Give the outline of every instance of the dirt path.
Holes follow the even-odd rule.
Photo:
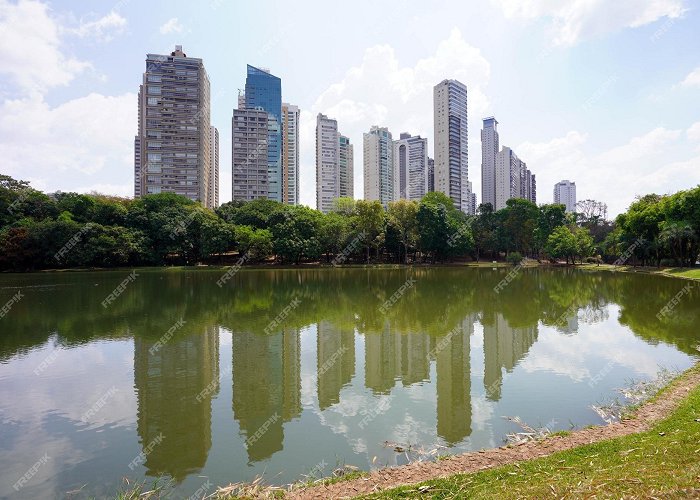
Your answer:
[[[553,436],[537,442],[529,442],[515,447],[505,447],[457,455],[435,462],[423,462],[373,471],[368,476],[328,485],[321,484],[289,492],[284,498],[303,499],[327,499],[347,498],[461,473],[474,472],[503,465],[545,456],[579,446],[648,430],[656,423],[672,413],[691,390],[700,385],[700,370],[693,369],[670,384],[669,388],[658,398],[645,404],[629,419],[614,424],[583,429],[564,436]]]

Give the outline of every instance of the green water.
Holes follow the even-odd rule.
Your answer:
[[[285,484],[311,474],[318,478],[344,463],[366,469],[503,444],[504,434],[519,430],[502,416],[519,416],[529,424],[557,430],[602,423],[589,405],[611,398],[628,380],[654,377],[660,367],[685,369],[696,360],[700,341],[700,287],[683,290],[688,282],[661,277],[554,269],[521,270],[494,292],[510,269],[408,269],[241,270],[220,287],[223,270],[151,270],[92,272],[0,276],[0,308],[9,303],[0,322],[0,498],[55,498],[80,489],[72,498],[100,497],[119,489],[123,476],[138,481],[166,475],[176,484],[175,498],[192,494],[209,481],[212,486],[251,480],[261,473],[271,484]],[[656,315],[675,296],[677,304],[666,315]],[[410,453],[395,451],[395,444],[412,447]],[[121,282],[123,290],[105,301]]]

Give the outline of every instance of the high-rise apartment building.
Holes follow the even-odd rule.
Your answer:
[[[339,193],[340,197],[345,197],[354,198],[354,148],[347,136],[339,135],[339,179],[340,184],[339,189]]]
[[[518,189],[518,183],[516,183],[516,175],[519,175],[519,160],[512,150],[508,147],[504,147],[497,153],[495,163],[495,194],[493,207],[494,211],[505,208],[507,200],[515,197],[516,189]]]
[[[470,213],[470,207],[472,199],[468,183],[468,162],[467,87],[459,81],[453,80],[445,80],[434,87],[434,106],[435,190],[444,193],[452,199],[456,207],[466,213]]]
[[[428,169],[427,140],[418,136],[413,137],[407,133],[401,133],[399,140],[394,141],[393,149],[394,171],[394,200],[405,199],[419,201],[428,191]]]
[[[260,198],[268,198],[268,166],[269,114],[261,109],[244,109],[233,109],[232,128],[232,200],[249,201]]]
[[[428,192],[434,192],[435,190],[434,173],[434,159],[428,157]]]
[[[385,208],[389,202],[394,200],[394,180],[393,147],[392,135],[386,127],[372,126],[369,133],[363,133],[363,159],[364,181],[364,199],[369,201],[378,200]]]
[[[134,192],[135,196],[165,192],[178,193],[213,209],[214,200],[210,200],[211,145],[210,136],[210,84],[202,59],[187,56],[179,45],[168,55],[148,54],[146,58],[146,70],[139,90],[138,133],[135,139]]]
[[[572,213],[576,211],[576,205],[577,201],[576,196],[576,183],[568,180],[563,180],[554,185],[554,204],[562,204],[566,206],[566,211]]]
[[[316,134],[316,193],[317,209],[325,214],[333,209],[333,201],[340,196],[340,174],[339,170],[340,144],[337,121],[319,113],[317,117]]]
[[[245,108],[250,109],[261,109],[267,112],[270,117],[268,125],[268,145],[267,149],[268,169],[268,198],[278,201],[283,202],[282,161],[282,114],[281,79],[273,75],[267,70],[248,65],[245,87]]]
[[[285,203],[295,205],[299,203],[299,126],[300,112],[298,107],[294,105],[283,103],[282,108],[282,173],[281,177],[282,185],[282,201]]]
[[[209,194],[208,196],[211,208],[215,208],[219,206],[219,133],[217,128],[211,125],[210,132],[210,145],[211,165],[209,179]]]
[[[490,203],[495,208],[496,190],[496,157],[499,151],[499,135],[497,129],[497,120],[493,117],[483,118],[483,128],[481,132],[482,154],[481,172],[482,176],[481,180],[482,184],[482,204]]]

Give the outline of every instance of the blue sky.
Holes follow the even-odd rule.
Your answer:
[[[555,0],[484,0],[480,2],[358,1],[350,3],[205,0],[201,2],[81,1],[0,1],[0,172],[31,181],[39,189],[132,195],[132,145],[136,127],[136,96],[146,53],[167,53],[180,43],[188,55],[203,58],[212,84],[212,122],[221,133],[221,202],[231,200],[230,121],[238,90],[244,86],[246,63],[267,67],[282,79],[284,100],[301,106],[301,200],[315,206],[314,126],[318,111],[338,119],[340,129],[355,145],[355,197],[362,197],[362,133],[373,125],[388,126],[395,136],[404,131],[425,136],[433,148],[432,86],[447,77],[462,80],[469,88],[469,173],[480,201],[480,119],[491,114],[498,118],[501,144],[512,147],[537,175],[539,203],[551,202],[553,184],[562,179],[576,180],[579,199],[592,198],[607,202],[612,216],[624,210],[637,194],[670,192],[700,184],[700,13],[690,0],[580,0],[572,3]]]

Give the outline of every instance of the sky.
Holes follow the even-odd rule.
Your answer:
[[[337,119],[340,130],[355,146],[355,198],[362,198],[362,134],[374,125],[387,126],[396,138],[402,131],[428,138],[431,157],[433,138],[432,87],[444,79],[458,79],[468,86],[469,140],[469,177],[481,201],[481,118],[494,115],[499,122],[500,144],[511,147],[537,176],[538,203],[551,203],[553,184],[565,178],[576,182],[578,199],[594,199],[608,203],[610,217],[624,211],[637,195],[674,192],[700,183],[700,4],[688,0],[526,0],[350,2],[257,0],[253,2],[217,0],[189,1],[76,1],[0,0],[0,173],[29,181],[37,189],[133,195],[133,140],[137,130],[137,95],[147,53],[168,54],[180,43],[188,56],[203,58],[211,83],[211,117],[220,134],[220,202],[231,200],[231,116],[249,64],[268,68],[282,79],[283,100],[301,107],[301,203],[315,207],[315,120],[319,111]]]

